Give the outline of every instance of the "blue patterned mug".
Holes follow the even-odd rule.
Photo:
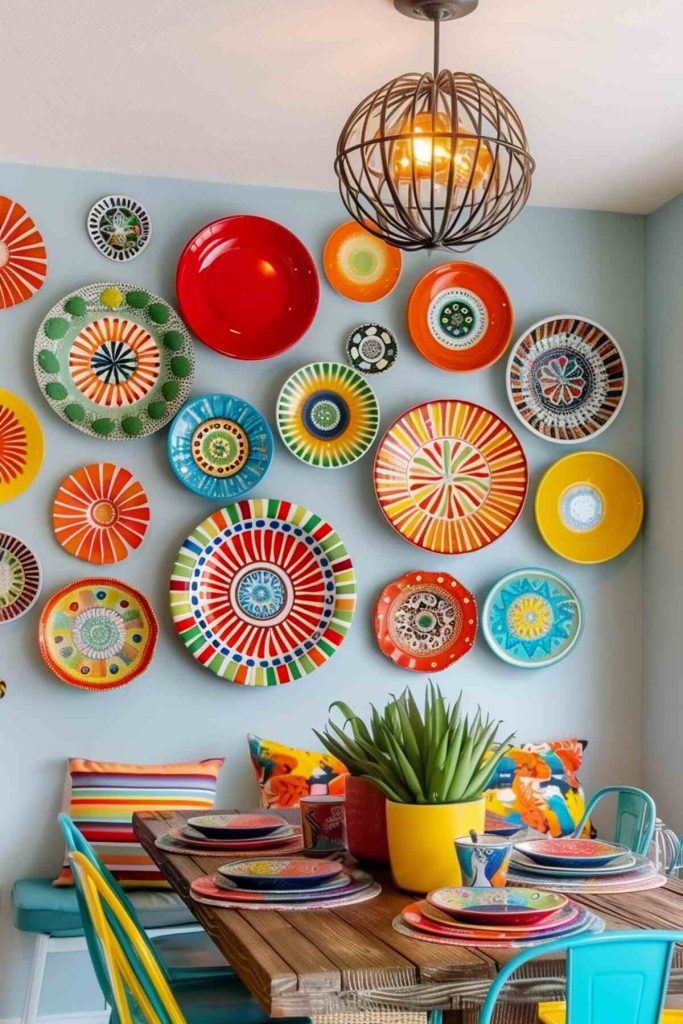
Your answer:
[[[503,887],[506,883],[507,873],[513,847],[512,839],[495,835],[481,834],[475,844],[471,836],[458,837],[453,841],[461,872],[463,886]]]

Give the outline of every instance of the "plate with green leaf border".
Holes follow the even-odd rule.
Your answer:
[[[154,433],[164,427],[188,398],[194,375],[194,355],[192,338],[177,312],[165,301],[150,291],[119,283],[104,282],[88,285],[70,293],[53,306],[40,325],[34,348],[34,368],[41,392],[55,412],[64,420],[88,435],[113,440],[129,440]]]

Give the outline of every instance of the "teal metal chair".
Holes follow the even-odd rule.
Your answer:
[[[627,786],[608,786],[597,791],[589,802],[581,819],[573,833],[574,836],[580,836],[598,804],[605,798],[612,794],[617,794],[616,818],[613,841],[628,847],[633,853],[646,854],[654,833],[656,818],[656,808],[652,797],[646,792],[638,788]]]
[[[655,931],[624,931],[558,940],[524,951],[503,967],[490,989],[479,1018],[479,1024],[490,1024],[501,992],[513,974],[534,958],[562,952],[567,953],[567,1003],[539,1003],[539,1020],[545,1024],[666,1024],[683,1021],[683,1010],[663,1010],[674,947],[676,943],[683,942],[683,932]]]

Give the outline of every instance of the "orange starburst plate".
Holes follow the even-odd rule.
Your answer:
[[[34,412],[20,397],[0,387],[0,503],[7,501],[19,495],[31,485],[41,468],[44,455],[44,439],[41,426]]]
[[[22,205],[5,196],[0,195],[0,309],[10,307],[30,299],[43,285],[47,272],[47,254],[43,239],[33,220]]]

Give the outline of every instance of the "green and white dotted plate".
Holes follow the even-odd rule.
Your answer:
[[[34,347],[34,368],[41,391],[55,412],[63,419],[86,434],[112,440],[128,440],[155,433],[169,422],[188,397],[194,374],[194,356],[191,336],[175,310],[162,299],[148,291],[117,283],[90,284],[67,295],[51,309],[39,328]]]

